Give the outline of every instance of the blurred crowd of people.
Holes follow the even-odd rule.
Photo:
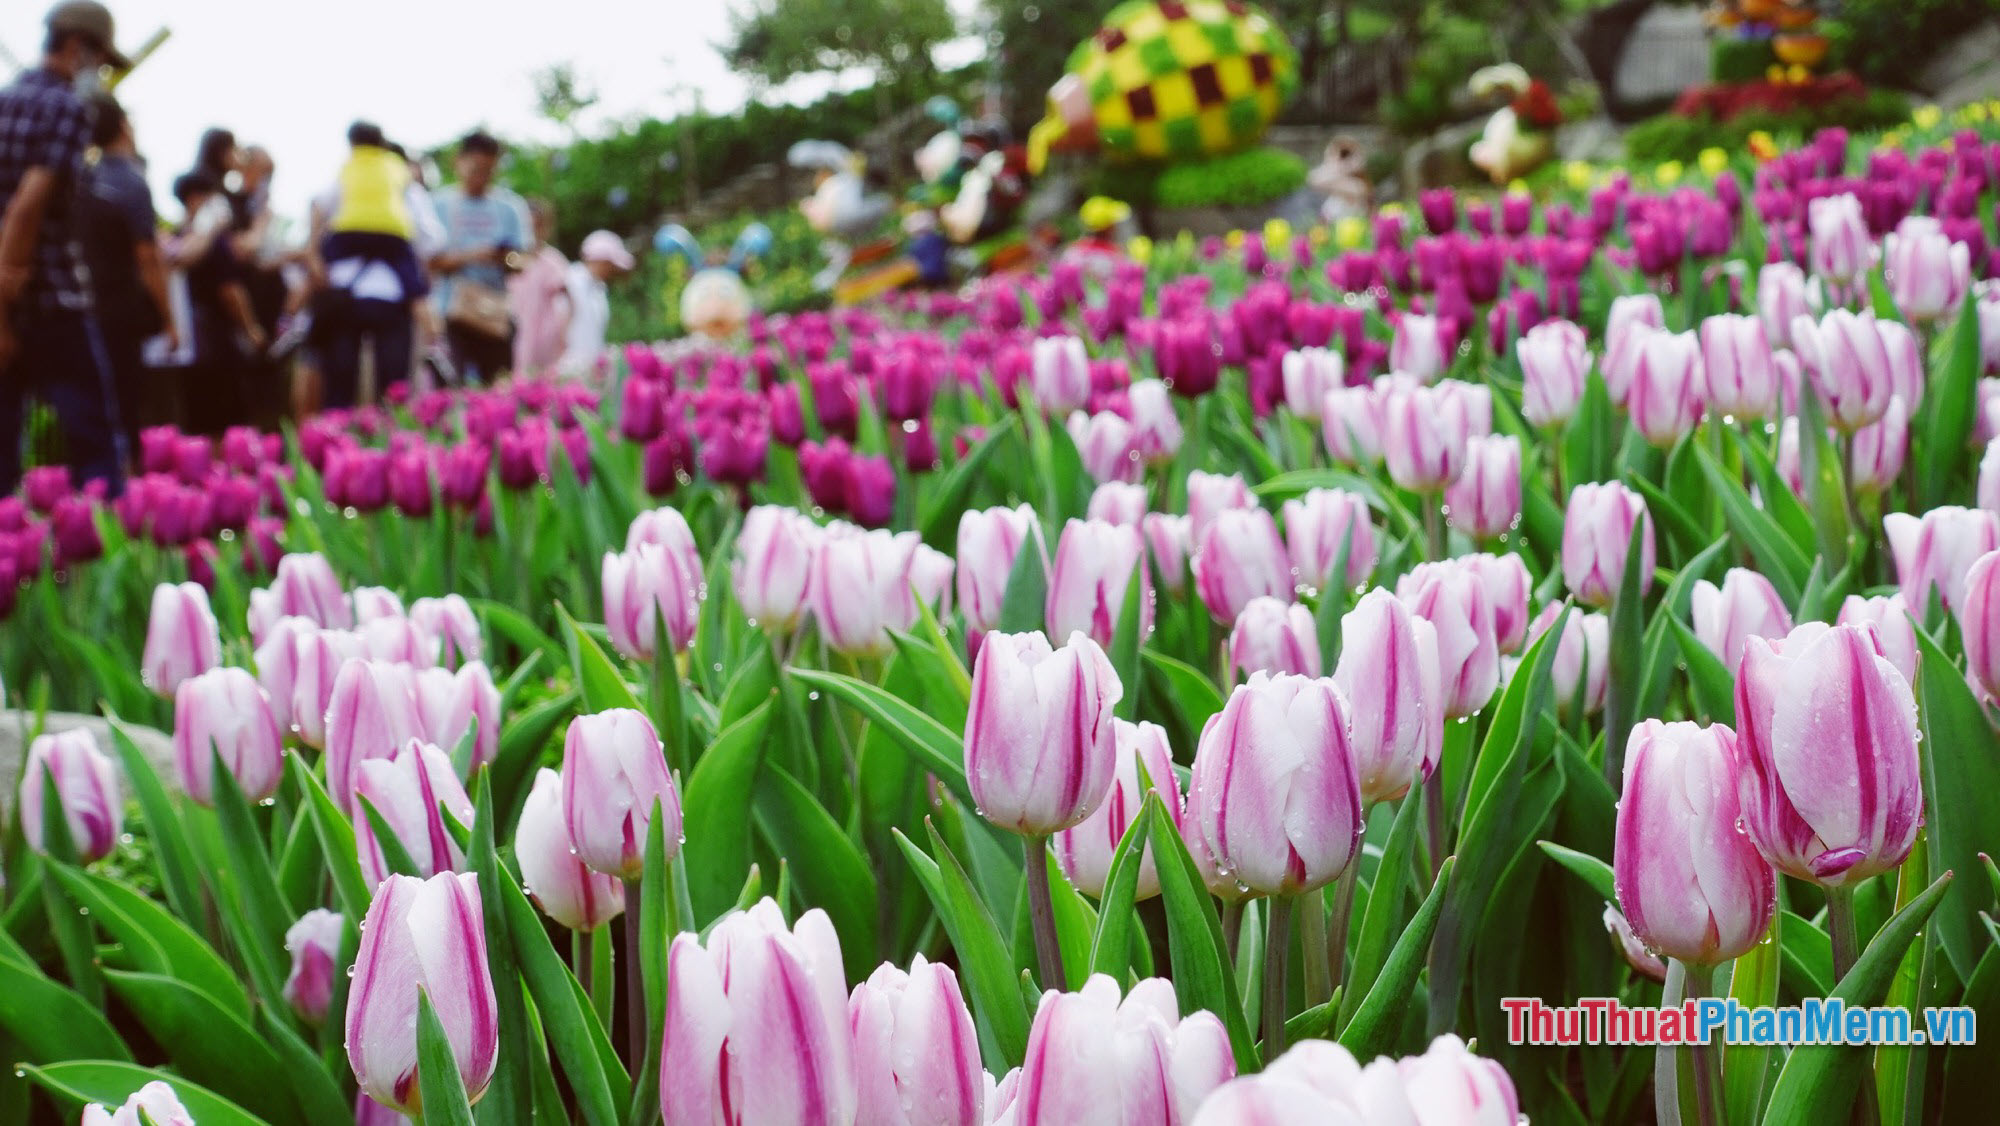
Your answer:
[[[132,120],[102,80],[132,65],[116,50],[113,16],[96,0],[65,0],[49,11],[42,59],[0,90],[0,496],[19,482],[31,399],[46,404],[57,423],[43,452],[60,456],[78,477],[117,489],[141,428],[165,423],[209,433],[373,401],[398,387],[493,383],[507,379],[594,379],[605,366],[610,280],[636,266],[618,235],[600,230],[583,239],[572,262],[552,243],[555,215],[547,204],[525,200],[496,181],[504,148],[483,130],[464,135],[451,153],[449,183],[367,121],[349,127],[346,158],[334,182],[315,196],[301,234],[273,213],[271,187],[276,168],[270,152],[218,127],[203,134],[191,168],[172,181],[172,223],[156,209]]]

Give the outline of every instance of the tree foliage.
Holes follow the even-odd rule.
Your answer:
[[[930,50],[955,34],[955,23],[945,0],[759,0],[732,14],[732,40],[717,47],[734,70],[774,86],[798,76],[866,67],[892,83],[931,71]]]

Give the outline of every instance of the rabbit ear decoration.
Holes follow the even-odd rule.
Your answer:
[[[732,246],[727,264],[728,268],[739,273],[750,260],[760,257],[768,251],[773,241],[773,232],[762,222],[752,222],[741,231]]]
[[[787,162],[794,167],[823,169],[835,173],[850,170],[853,164],[852,154],[847,147],[836,142],[824,140],[803,140],[793,144],[788,151]]]
[[[653,237],[653,247],[656,253],[670,256],[677,255],[683,257],[691,269],[698,270],[705,264],[700,245],[689,231],[679,224],[671,223],[658,228]]]

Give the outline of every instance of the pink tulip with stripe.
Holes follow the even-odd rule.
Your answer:
[[[1837,615],[1835,624],[1859,626],[1871,630],[1877,647],[1911,685],[1915,685],[1919,659],[1914,623],[1905,599],[1899,593],[1871,598],[1851,594],[1845,598]]]
[[[574,718],[567,729],[561,776],[564,819],[578,858],[592,870],[631,882],[643,873],[646,846],[656,808],[660,817],[666,858],[671,861],[682,841],[683,816],[681,799],[666,762],[664,749],[650,721],[637,710],[620,708]]]
[[[1561,552],[1561,566],[1566,588],[1584,605],[1607,609],[1617,598],[1627,565],[1634,525],[1640,526],[1639,594],[1643,597],[1652,585],[1655,568],[1655,546],[1653,525],[1643,497],[1619,482],[1577,485],[1571,492],[1565,516]]]
[[[1465,410],[1465,400],[1441,384],[1433,387],[1396,386],[1387,392],[1384,402],[1382,444],[1388,475],[1398,486],[1418,492],[1439,492],[1463,471],[1468,441],[1477,431]]]
[[[579,859],[567,825],[563,807],[561,778],[554,770],[539,769],[516,826],[515,855],[526,889],[545,914],[569,929],[589,932],[621,914],[625,908],[625,888],[616,876],[595,872]]]
[[[1422,565],[1399,581],[1397,595],[1413,613],[1429,622],[1436,631],[1442,699],[1447,717],[1455,719],[1472,716],[1484,708],[1499,684],[1499,645],[1493,606],[1483,578],[1474,570],[1455,562]]]
[[[1759,270],[1757,292],[1757,316],[1763,326],[1766,338],[1773,348],[1790,348],[1792,324],[1800,316],[1809,315],[1806,278],[1800,267],[1788,260],[1766,264]]]
[[[324,628],[349,629],[355,625],[353,609],[345,589],[324,556],[317,553],[290,553],[279,559],[270,589],[275,598],[275,609],[279,616],[305,616]]]
[[[917,619],[916,603],[911,594],[913,568],[922,540],[914,533],[893,533],[883,530],[866,531],[838,521],[825,527],[817,543],[807,599],[821,635],[835,652],[860,656],[880,656],[894,646],[889,629],[908,630]]]
[[[1842,287],[1867,272],[1875,262],[1876,250],[1860,202],[1851,192],[1813,199],[1808,202],[1807,217],[1810,237],[1809,264],[1814,275]]]
[[[1626,749],[1622,795],[1616,811],[1614,874],[1619,904],[1634,933],[1653,951],[1690,965],[1711,966],[1747,953],[1764,937],[1775,909],[1775,871],[1738,827],[1740,763],[1736,735],[1729,727],[1647,719],[1631,732]]]
[[[139,1088],[114,1112],[101,1104],[88,1104],[83,1111],[79,1126],[196,1126],[195,1118],[182,1102],[171,1084],[163,1080],[151,1080]]]
[[[1362,1126],[1366,1124],[1403,1124],[1419,1126],[1395,1060],[1384,1056],[1363,1068],[1344,1047],[1330,1040],[1304,1040],[1295,1044],[1255,1075],[1237,1077],[1224,1085],[1202,1104],[1192,1126]]]
[[[1905,399],[1900,394],[1892,396],[1888,409],[1881,419],[1855,433],[1850,444],[1848,487],[1854,491],[1878,493],[1890,487],[1901,473],[1906,463],[1910,441],[1909,410]]]
[[[1744,768],[1741,797],[1748,838],[1781,872],[1830,887],[1850,886],[1903,862],[1922,823],[1923,799],[1919,769],[1917,712],[1910,685],[1882,653],[1871,630],[1813,622],[1801,625],[1781,641],[1748,640],[1736,684],[1736,710]]]
[[[1194,760],[1187,812],[1223,871],[1257,895],[1290,895],[1320,887],[1336,879],[1358,852],[1362,824],[1357,767],[1350,739],[1350,708],[1332,679],[1257,673],[1233,691],[1221,712],[1211,718],[1203,730]]]
[[[478,619],[467,600],[454,592],[439,598],[420,598],[411,604],[409,618],[442,644],[438,663],[444,667],[456,669],[464,663],[483,659],[483,639]]]
[[[1113,721],[1116,760],[1111,785],[1102,804],[1079,824],[1055,833],[1052,840],[1054,855],[1072,884],[1089,896],[1102,897],[1116,849],[1140,813],[1147,793],[1157,793],[1176,826],[1181,823],[1184,803],[1164,728],[1150,722],[1132,723],[1121,719]],[[1143,900],[1159,893],[1158,878],[1150,843],[1142,854],[1135,896]]]
[[[266,694],[252,675],[241,668],[219,667],[183,682],[176,694],[173,740],[177,772],[183,791],[201,805],[213,805],[214,768],[217,755],[245,798],[252,802],[261,802],[275,793],[284,771],[283,735]]]
[[[1008,583],[1024,545],[1041,554],[1045,570],[1048,565],[1038,518],[1033,508],[1025,504],[1011,508],[1001,507],[964,511],[959,521],[956,545],[956,590],[958,603],[970,629],[985,632],[998,626]]]
[[[855,1051],[857,1122],[894,1126],[987,1126],[985,1098],[988,1079],[981,1064],[977,1031],[953,969],[927,960],[921,953],[915,955],[908,972],[886,961],[851,992],[847,1016]]]
[[[988,633],[975,660],[964,742],[967,779],[980,814],[995,825],[1028,836],[1042,836],[1080,823],[1102,804],[1112,783],[1116,760],[1113,711],[1124,690],[1102,647],[1081,632],[1072,632],[1062,648],[1052,648],[1040,633]]]
[[[497,757],[500,734],[500,693],[483,661],[473,660],[462,665],[454,672],[441,668],[426,669],[414,674],[414,694],[426,738],[456,759],[458,746],[469,730],[475,732],[470,759],[465,765],[467,776]]]
[[[1170,462],[1179,451],[1184,441],[1184,431],[1178,416],[1170,389],[1160,379],[1145,379],[1133,383],[1126,391],[1130,415],[1134,428],[1134,445],[1142,460],[1151,466]]]
[[[1281,509],[1288,553],[1297,583],[1320,590],[1335,581],[1334,569],[1343,545],[1347,545],[1346,569],[1338,579],[1349,588],[1361,585],[1373,571],[1378,557],[1377,539],[1367,501],[1358,494],[1336,488],[1315,488],[1296,498],[1285,501]]]
[[[291,958],[290,969],[282,990],[283,999],[307,1025],[318,1025],[327,1015],[334,989],[337,964],[344,938],[345,920],[338,912],[317,907],[302,916],[286,931],[285,946]]]
[[[1520,1121],[1518,1095],[1508,1073],[1499,1062],[1473,1054],[1456,1035],[1447,1034],[1436,1037],[1423,1055],[1400,1058],[1396,1063],[1416,1122],[1424,1126],[1513,1126]]]
[[[1280,368],[1285,404],[1293,415],[1311,422],[1320,422],[1326,394],[1345,386],[1346,371],[1344,354],[1339,351],[1320,347],[1306,347],[1286,353],[1281,359]]]
[[[1393,371],[1411,376],[1423,383],[1435,382],[1449,368],[1456,343],[1448,324],[1438,317],[1412,313],[1406,313],[1397,317],[1388,357],[1390,367]]]
[[[1521,445],[1517,436],[1488,434],[1471,437],[1467,444],[1465,464],[1458,478],[1446,488],[1444,501],[1452,524],[1478,540],[1495,540],[1511,531],[1522,512]]]
[[[1955,313],[1971,287],[1970,246],[1947,235],[1938,219],[1930,216],[1912,215],[1904,218],[1885,239],[1884,276],[1898,311],[1914,321],[1931,322]]]
[[[88,728],[38,735],[32,742],[21,774],[18,807],[19,826],[28,844],[38,851],[46,849],[46,779],[51,779],[77,860],[88,864],[112,852],[122,832],[123,798],[120,789],[118,766],[98,747]]]
[[[1696,637],[1733,673],[1740,663],[1747,638],[1783,639],[1792,629],[1792,616],[1768,578],[1757,572],[1742,568],[1730,568],[1720,587],[1706,580],[1698,580],[1691,593],[1691,618]]]
[[[1664,330],[1664,311],[1658,296],[1650,293],[1624,295],[1614,299],[1609,311],[1600,370],[1609,397],[1614,404],[1623,406],[1628,398],[1641,346],[1652,333]]]
[[[1259,503],[1241,474],[1219,474],[1196,470],[1190,473],[1186,482],[1188,514],[1192,541],[1198,548],[1208,531],[1225,511],[1258,509]]]
[[[361,586],[354,589],[349,597],[354,610],[356,628],[359,629],[377,620],[406,618],[407,613],[400,597],[396,592],[382,586]]]
[[[1709,406],[1718,414],[1739,418],[1764,419],[1773,417],[1778,407],[1778,377],[1766,323],[1756,317],[1739,314],[1719,314],[1702,320],[1698,332]]]
[[[656,545],[677,556],[693,555],[699,558],[699,551],[685,518],[678,509],[665,506],[639,513],[628,526],[625,550],[631,552],[643,544]]]
[[[1081,411],[1072,412],[1067,419],[1066,428],[1083,465],[1092,478],[1101,482],[1135,482],[1143,479],[1145,468],[1136,446],[1136,434],[1132,423],[1119,414],[1108,410],[1089,415]]]
[[[498,1053],[497,1002],[489,969],[479,887],[475,875],[445,872],[426,879],[394,874],[378,887],[362,924],[359,950],[348,994],[344,1036],[350,1065],[361,1091],[378,1102],[412,1116],[423,1112],[418,1070],[418,995],[426,996],[442,1028],[469,1098],[475,1102],[484,1094],[494,1072]]]
[[[1289,553],[1269,512],[1260,508],[1228,510],[1217,517],[1207,535],[1198,537],[1191,568],[1196,591],[1214,621],[1232,624],[1252,599],[1266,596],[1288,601],[1293,598],[1295,589]]]
[[[262,641],[256,647],[253,658],[258,682],[265,692],[275,717],[284,731],[293,730],[293,696],[299,673],[299,647],[301,639],[317,631],[318,627],[308,619],[294,616],[281,618],[271,624]]]
[[[1957,612],[1969,672],[1990,698],[2000,700],[2000,550],[1987,553],[1976,560],[1967,574],[1965,594]]]
[[[857,1122],[856,1056],[838,938],[824,910],[808,910],[788,929],[776,904],[766,897],[748,911],[732,912],[714,925],[705,943],[691,931],[676,935],[667,953],[667,1002],[659,1092],[664,1126],[760,1126],[766,1122],[805,1126],[848,1126]]]
[[[1143,484],[1106,480],[1093,491],[1086,509],[1086,518],[1114,524],[1139,527],[1149,508],[1149,492]]]
[[[732,589],[739,606],[750,621],[772,633],[787,634],[798,626],[807,608],[806,599],[814,550],[820,528],[795,508],[761,504],[747,512],[735,542],[731,576]]]
[[[376,887],[393,872],[373,818],[365,814],[370,806],[424,877],[462,868],[466,858],[445,820],[448,816],[462,828],[470,828],[475,814],[472,802],[457,778],[448,755],[432,744],[411,738],[387,758],[374,758],[360,763],[357,771],[355,835],[361,871],[368,886]]]
[[[1918,516],[1896,511],[1883,516],[1883,527],[1895,565],[1901,595],[1913,613],[1923,614],[1934,590],[1947,609],[1955,609],[1964,597],[1965,579],[1975,559],[2000,547],[2000,512],[1943,505]]]
[[[1988,441],[1980,462],[1976,490],[1978,508],[2000,515],[2000,436]]]
[[[1343,387],[1328,392],[1321,401],[1321,432],[1330,459],[1339,464],[1357,467],[1371,467],[1382,459],[1382,435],[1386,397],[1376,385]]]
[[[367,659],[405,665],[414,670],[434,667],[438,656],[439,641],[410,618],[399,616],[382,616],[366,619],[355,631],[360,638],[363,652]]]
[[[1350,746],[1354,758],[1361,800],[1365,806],[1402,797],[1417,780],[1430,778],[1440,758],[1445,720],[1436,628],[1383,588],[1368,591],[1341,619],[1341,653],[1332,677],[1347,703],[1351,725]]]
[[[1048,634],[1061,638],[1080,631],[1101,646],[1111,646],[1131,582],[1139,582],[1139,624],[1142,638],[1150,631],[1153,615],[1150,577],[1144,565],[1144,540],[1139,528],[1100,521],[1071,519],[1063,528],[1049,575],[1045,609]]]
[[[1793,325],[1793,342],[1805,373],[1824,410],[1829,424],[1845,433],[1852,433],[1882,418],[1897,387],[1888,345],[1872,311],[1857,314],[1845,309],[1833,309],[1817,322],[1801,315]]]
[[[1461,556],[1449,562],[1478,575],[1493,613],[1496,645],[1502,653],[1518,653],[1525,643],[1530,622],[1529,599],[1533,582],[1521,557],[1511,552],[1497,554],[1483,553]],[[1413,573],[1432,564],[1419,564]]]
[[[1138,1123],[1177,1126],[1191,1122],[1204,1099],[1236,1073],[1225,1029],[1213,1014],[1200,1010],[1182,1018],[1172,983],[1163,978],[1141,979],[1123,997],[1114,978],[1096,973],[1075,992],[1049,992],[1042,995],[1030,1031],[1026,1055],[1015,1086],[1012,1109],[1014,1126],[1071,1126],[1078,1123]]]
[[[359,808],[352,801],[362,761],[388,757],[411,740],[425,738],[425,731],[415,697],[414,673],[406,666],[367,660],[351,660],[343,664],[335,681],[326,713],[325,763],[327,788],[334,801],[350,814]]]
[[[1573,610],[1565,620],[1563,634],[1557,640],[1552,672],[1554,694],[1559,713],[1568,718],[1574,715],[1581,690],[1581,708],[1585,715],[1597,714],[1604,708],[1608,686],[1609,646],[1609,615]],[[1527,643],[1531,647],[1551,628],[1563,608],[1560,603],[1550,603],[1531,623]]]
[[[189,582],[178,584],[161,583],[155,588],[151,603],[148,628],[141,659],[141,677],[148,688],[161,698],[173,699],[181,683],[221,664],[221,643],[218,624],[211,610],[206,592],[199,584]]]
[[[1574,413],[1586,389],[1591,360],[1583,330],[1571,322],[1555,320],[1533,326],[1515,342],[1516,356],[1523,375],[1522,415],[1535,427],[1548,428],[1565,424]]]
[[[1693,332],[1672,333],[1662,331],[1650,333],[1640,341],[1625,404],[1633,427],[1653,446],[1667,449],[1695,428],[1704,413],[1707,394],[1701,351]]]
[[[1269,597],[1258,597],[1248,602],[1234,624],[1226,644],[1227,668],[1231,685],[1241,676],[1260,671],[1318,677],[1322,671],[1322,660],[1313,613],[1303,605]]]
[[[307,746],[322,750],[326,747],[327,717],[340,671],[348,662],[364,658],[360,638],[350,631],[319,628],[301,632],[295,639],[295,663],[291,707],[293,729]]]
[[[1161,588],[1177,596],[1184,592],[1189,576],[1189,561],[1192,551],[1191,524],[1187,516],[1150,512],[1141,519],[1140,526],[1153,562],[1153,567]]]
[[[678,550],[647,541],[620,553],[605,553],[602,564],[602,584],[607,631],[615,649],[627,658],[651,661],[663,640],[673,653],[684,651],[691,643],[698,624],[704,583],[701,560],[692,549]]]

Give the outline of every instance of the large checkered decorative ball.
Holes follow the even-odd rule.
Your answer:
[[[1298,86],[1297,59],[1283,30],[1259,7],[1234,0],[1132,0],[1111,10],[1100,29],[1073,52],[1067,68],[1083,82],[1104,150],[1145,159],[1179,159],[1229,152],[1256,140]]]

